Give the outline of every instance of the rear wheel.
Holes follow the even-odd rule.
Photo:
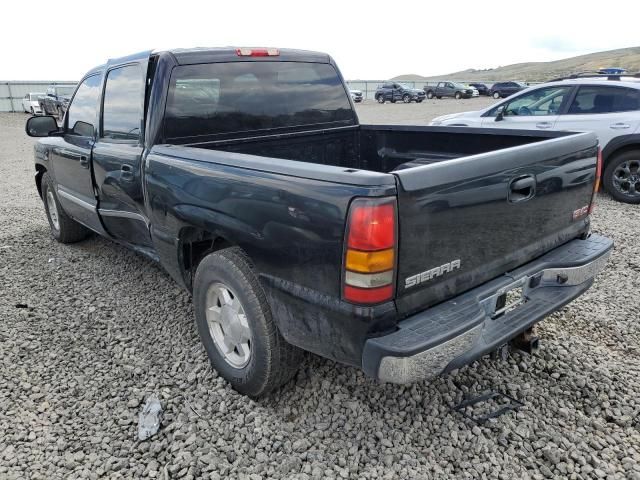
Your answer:
[[[404,103],[409,103],[411,102],[411,98],[410,95],[406,94],[404,95],[403,95],[402,99]]]
[[[379,102],[377,103],[384,104],[385,102],[385,100],[384,95],[380,95],[375,99]]]
[[[241,249],[234,247],[208,254],[198,266],[195,277],[193,297],[198,331],[212,365],[238,392],[254,397],[266,394],[289,381],[299,368],[303,355],[303,351],[287,343],[281,335],[273,319],[263,290],[246,256]]]
[[[461,99],[462,96],[460,92],[456,92],[455,95],[455,99],[459,99],[457,100]]]
[[[632,150],[614,156],[608,163],[603,176],[603,184],[606,190],[617,200],[626,203],[636,204],[640,203],[640,150]]]
[[[498,92],[494,92],[492,96],[493,96],[494,99],[499,99],[500,97],[500,93]]]
[[[72,243],[77,242],[87,237],[89,230],[66,214],[60,205],[53,180],[48,173],[44,173],[42,180],[42,194],[45,210],[50,227],[52,235],[59,243]]]

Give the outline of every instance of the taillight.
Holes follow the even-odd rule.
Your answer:
[[[279,50],[275,48],[237,48],[236,52],[238,56],[264,57],[271,56],[279,56]]]
[[[602,168],[603,164],[602,151],[600,147],[598,147],[597,162],[596,169],[596,173],[594,182],[592,195],[588,211],[589,215],[594,211],[596,198],[598,192],[600,187],[601,181]]]
[[[396,201],[394,197],[373,199],[369,198],[360,198],[353,201],[349,210],[346,234],[346,245],[344,261],[343,288],[343,298],[350,302],[360,304],[374,304],[393,299],[396,256],[397,230]]]

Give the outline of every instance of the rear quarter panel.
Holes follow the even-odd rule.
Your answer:
[[[196,227],[240,247],[247,253],[263,286],[279,329],[287,341],[302,348],[345,363],[356,365],[360,363],[362,345],[368,333],[381,327],[374,324],[381,321],[390,327],[396,320],[393,304],[372,308],[359,308],[341,301],[341,276],[345,222],[349,204],[354,197],[389,195],[395,193],[395,181],[391,175],[382,175],[389,183],[383,186],[354,185],[328,180],[339,168],[308,164],[309,171],[318,170],[311,178],[279,172],[261,170],[258,162],[285,165],[302,163],[226,152],[202,150],[195,154],[202,159],[255,159],[254,168],[192,159],[180,158],[180,152],[194,149],[162,147],[164,151],[176,151],[176,157],[152,152],[147,158],[145,172],[146,194],[150,208],[153,241],[162,263],[176,279],[185,284],[180,240],[182,231]]]

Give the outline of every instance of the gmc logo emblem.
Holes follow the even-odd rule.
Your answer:
[[[590,206],[586,205],[574,211],[572,215],[572,220],[575,221],[583,217],[588,214],[589,207]]]

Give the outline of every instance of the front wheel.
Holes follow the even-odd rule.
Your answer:
[[[279,387],[291,379],[299,367],[303,357],[303,351],[287,343],[281,335],[274,321],[263,290],[246,256],[240,248],[234,247],[209,254],[199,264],[195,275],[193,297],[197,327],[211,364],[238,392],[253,397],[261,396]]]
[[[498,92],[494,92],[492,96],[493,96],[494,99],[499,99],[500,97],[500,93]]]
[[[86,238],[89,233],[88,229],[67,215],[60,205],[53,180],[48,173],[44,173],[42,180],[42,196],[47,217],[50,227],[52,236],[60,243],[74,243]]]
[[[427,98],[429,99],[433,99],[434,95],[435,94],[431,91],[428,91],[426,95]]]
[[[385,103],[385,100],[384,95],[379,95],[376,99],[378,103],[383,104]]]
[[[603,186],[615,199],[621,202],[633,204],[640,204],[640,150],[632,150],[614,156],[608,163],[603,176]]]
[[[459,100],[460,98],[461,100],[462,96],[460,92],[456,92],[455,95],[455,99]]]

